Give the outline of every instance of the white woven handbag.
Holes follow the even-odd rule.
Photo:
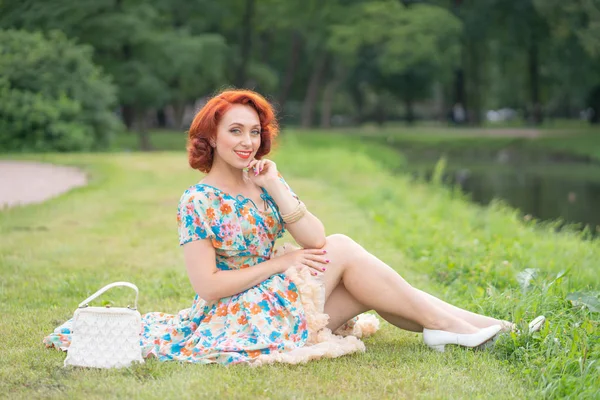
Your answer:
[[[133,361],[143,363],[140,341],[141,325],[141,317],[137,309],[138,289],[134,284],[127,282],[114,282],[102,288],[82,302],[74,313],[71,344],[68,349],[66,358],[64,362],[64,366],[70,365],[84,367],[109,368],[129,367]],[[132,288],[136,291],[135,303],[133,308],[105,307],[91,307],[87,304],[109,289],[118,286],[124,286]]]

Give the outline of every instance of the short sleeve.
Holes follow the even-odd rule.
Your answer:
[[[198,196],[186,191],[182,196],[179,203],[177,216],[179,239],[180,246],[192,241],[204,239],[215,236],[208,223],[206,214],[201,200]]]

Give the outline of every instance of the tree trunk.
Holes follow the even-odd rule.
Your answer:
[[[342,83],[345,79],[346,75],[346,71],[337,63],[337,68],[334,68],[332,81],[331,79],[325,87],[323,95],[321,111],[321,121],[320,126],[324,128],[330,128],[331,126],[332,112],[334,99],[338,88]]]
[[[163,128],[163,129],[167,127],[167,119],[166,112],[164,108],[161,108],[157,110],[156,115],[157,125],[159,128]]]
[[[173,106],[175,128],[179,129],[183,127],[183,120],[185,112],[185,102],[175,102],[171,105]]]
[[[235,80],[235,84],[239,89],[245,85],[246,81],[247,66],[250,59],[252,40],[251,41],[252,33],[252,21],[254,14],[254,8],[255,0],[246,0],[244,14],[242,23],[240,57],[240,64],[237,71]]]
[[[592,89],[592,90],[588,96],[588,106],[592,111],[588,118],[590,123],[595,125],[600,123],[600,85]]]
[[[320,55],[314,63],[302,109],[301,124],[303,128],[311,127],[313,123],[314,112],[316,105],[322,78],[326,69],[329,55],[323,50]]]
[[[405,116],[406,124],[410,126],[415,124],[414,123],[416,118],[415,119],[414,108],[414,104],[412,99],[409,95],[404,98],[405,108]]]
[[[482,89],[481,75],[482,69],[482,57],[480,57],[480,53],[482,50],[481,42],[478,43],[476,40],[470,40],[465,49],[467,51],[468,83],[468,88],[469,108],[465,106],[466,114],[466,121],[472,125],[481,125],[482,109],[481,93]]]
[[[354,118],[353,122],[357,125],[362,124],[364,116],[365,100],[361,89],[357,82],[353,82],[350,79],[350,84],[348,89],[352,100],[356,108],[356,112],[354,114]]]
[[[539,49],[535,38],[532,38],[532,42],[529,47],[528,52],[528,61],[530,85],[531,107],[531,122],[536,125],[540,125],[543,119],[539,93]]]
[[[384,100],[382,95],[379,95],[378,98],[377,105],[375,113],[375,118],[377,123],[379,127],[383,127],[383,126],[386,121],[386,111],[385,107],[386,103]]]
[[[278,100],[279,106],[279,110],[281,113],[285,109],[285,105],[289,96],[294,79],[296,68],[300,56],[302,45],[302,38],[300,33],[295,29],[292,33],[292,39],[288,61],[284,78]]]
[[[271,52],[272,46],[273,33],[270,29],[266,31],[261,33],[260,38],[260,47],[261,61],[266,64],[269,64],[269,57]]]
[[[130,130],[133,128],[135,120],[135,112],[133,106],[129,105],[124,105],[121,107],[122,119],[123,121],[128,130]]]
[[[136,113],[136,126],[138,135],[139,143],[139,149],[142,151],[149,151],[153,149],[151,144],[150,137],[147,127],[148,126],[147,119],[147,113],[139,111],[141,112]]]

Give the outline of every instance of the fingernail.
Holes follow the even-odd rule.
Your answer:
[[[327,264],[328,263],[331,261],[328,259],[325,260]]]
[[[323,271],[326,271],[326,268],[322,268]]]
[[[328,252],[325,250],[323,250],[323,253],[326,254]]]

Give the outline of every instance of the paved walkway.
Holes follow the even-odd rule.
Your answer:
[[[20,205],[39,203],[68,191],[73,188],[83,186],[87,183],[87,177],[85,173],[76,168],[43,163],[26,161],[0,160],[0,209]]]

